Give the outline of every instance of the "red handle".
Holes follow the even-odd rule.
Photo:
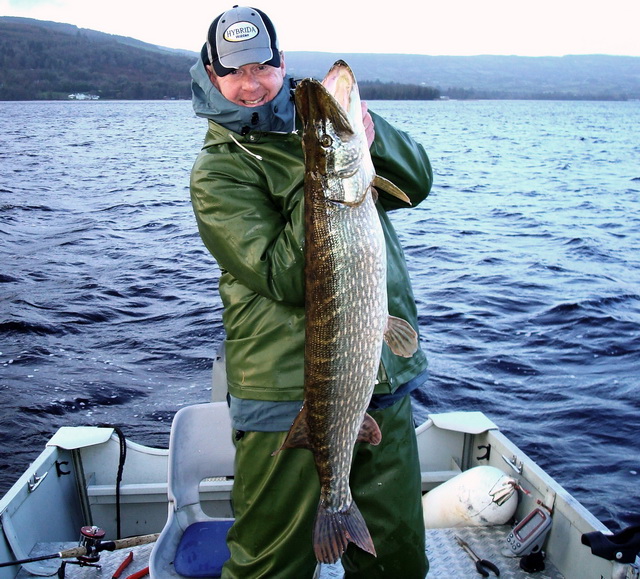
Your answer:
[[[126,579],[140,579],[148,574],[149,574],[149,567],[147,567],[139,571],[128,576]]]
[[[130,552],[117,569],[112,576],[112,579],[118,579],[124,570],[133,560],[133,552]]]

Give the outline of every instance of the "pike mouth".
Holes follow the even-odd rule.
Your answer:
[[[349,112],[351,108],[352,96],[355,83],[355,79],[349,66],[343,60],[337,61],[321,83],[346,112]]]
[[[355,134],[346,110],[320,82],[310,79],[303,79],[296,90],[296,103],[304,125],[309,126],[320,126],[325,119],[330,119],[334,130],[342,139]]]

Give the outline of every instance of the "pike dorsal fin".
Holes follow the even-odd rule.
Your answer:
[[[312,449],[309,437],[309,430],[307,420],[307,411],[306,406],[303,406],[294,421],[281,447],[272,453],[272,456],[287,448],[305,448],[311,450]]]
[[[384,335],[384,339],[387,344],[393,353],[399,356],[410,358],[418,348],[417,334],[413,327],[406,321],[402,319],[389,315],[386,329]]]
[[[366,412],[356,441],[358,443],[368,443],[375,446],[379,444],[382,438],[382,435],[378,425],[374,418],[369,415]]]
[[[378,175],[375,175],[372,185],[401,200],[405,202],[409,205],[413,205],[412,204],[409,198],[403,191],[390,181],[387,179]]]
[[[309,437],[309,430],[307,420],[307,411],[305,406],[303,406],[293,423],[282,446],[271,455],[274,456],[282,450],[293,448],[305,448],[313,451]],[[361,443],[368,443],[375,446],[379,444],[382,438],[382,434],[378,425],[374,418],[365,413],[365,415],[356,442]]]

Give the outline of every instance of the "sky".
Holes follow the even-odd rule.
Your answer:
[[[394,6],[394,2],[369,3],[367,9],[358,8],[356,0],[318,0],[301,10],[296,0],[254,0],[250,5],[267,12],[277,28],[281,49],[285,51],[305,50],[344,53],[394,53],[440,55],[466,55],[489,54],[530,56],[561,56],[569,54],[603,54],[640,56],[640,36],[637,31],[640,20],[640,0],[410,0]],[[73,24],[79,27],[126,36],[165,47],[199,51],[205,39],[210,22],[220,13],[232,7],[233,3],[199,0],[9,0],[0,0],[0,15],[25,17]]]

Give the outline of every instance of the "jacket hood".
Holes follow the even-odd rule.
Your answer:
[[[200,57],[190,70],[192,81],[192,103],[195,115],[212,120],[230,130],[240,134],[245,134],[251,131],[292,132],[295,128],[295,110],[292,91],[295,83],[291,77],[285,76],[282,88],[273,100],[259,107],[245,107],[232,103],[223,96],[211,82],[209,78],[203,62]]]

